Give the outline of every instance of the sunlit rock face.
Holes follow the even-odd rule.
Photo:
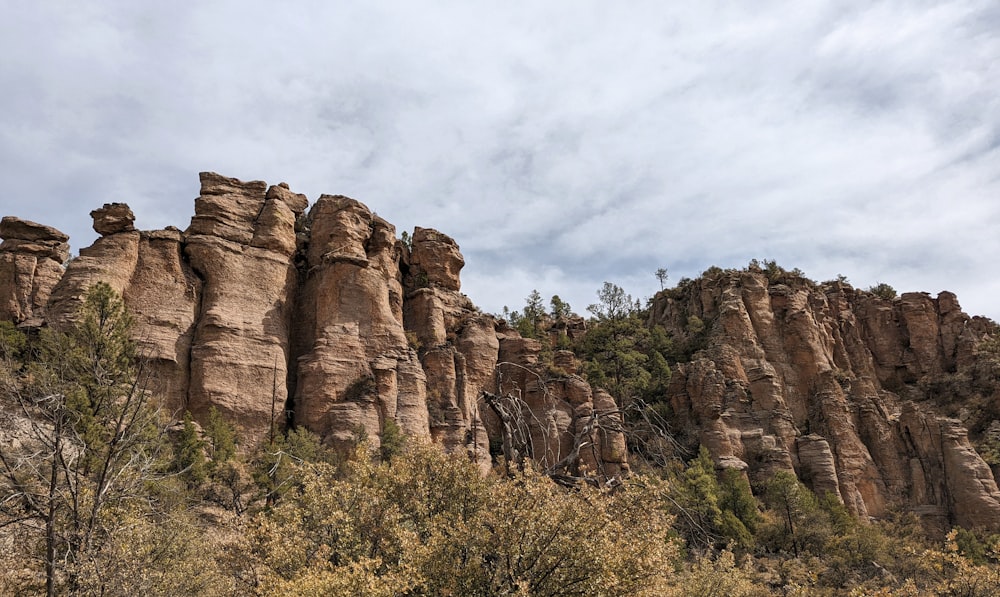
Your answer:
[[[52,290],[63,275],[63,265],[69,257],[68,236],[54,228],[9,216],[0,221],[0,319],[18,324],[40,324],[43,315]]]
[[[122,295],[138,323],[134,331],[148,376],[147,385],[163,408],[178,418],[187,410],[204,423],[213,408],[236,426],[247,450],[290,424],[317,432],[329,445],[347,448],[364,436],[375,449],[390,422],[415,441],[434,441],[449,451],[464,453],[487,470],[503,430],[484,404],[483,393],[515,395],[530,412],[527,454],[547,466],[559,464],[570,473],[601,470],[613,476],[628,471],[624,437],[619,431],[595,431],[584,424],[595,412],[616,411],[613,398],[593,389],[571,367],[572,355],[563,355],[562,374],[553,379],[538,362],[539,346],[516,335],[461,294],[460,271],[466,262],[453,238],[432,229],[416,228],[406,244],[397,239],[395,227],[349,197],[322,195],[313,205],[284,185],[249,182],[203,172],[194,215],[186,230],[136,231],[132,212],[125,203],[107,204],[91,213],[100,238],[62,271],[69,254],[66,236],[51,228],[7,217],[0,228],[0,316],[7,320],[64,327],[71,324],[88,288],[102,280]],[[595,448],[578,455],[573,449],[585,432]]]
[[[752,267],[742,271],[719,271],[658,294],[651,305],[650,324],[664,326],[678,341],[699,349],[689,361],[676,366],[667,395],[679,428],[685,429],[692,442],[706,445],[719,465],[745,469],[753,482],[764,482],[778,470],[792,471],[819,493],[830,492],[858,516],[882,516],[893,504],[911,508],[936,523],[1000,529],[1000,492],[989,467],[976,452],[961,421],[944,416],[932,389],[977,363],[977,345],[991,332],[991,321],[963,314],[954,295],[945,291],[935,298],[923,293],[908,293],[889,300],[839,282],[817,284],[791,273],[776,275]],[[986,403],[997,403],[996,385],[986,384]],[[705,332],[693,333],[692,316],[705,323]]]

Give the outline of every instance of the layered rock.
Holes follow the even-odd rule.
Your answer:
[[[975,347],[991,330],[988,320],[965,316],[952,293],[943,293],[935,299],[923,293],[908,293],[890,301],[836,282],[817,285],[794,274],[772,275],[752,269],[716,273],[655,296],[650,323],[666,327],[680,344],[697,350],[690,361],[678,364],[667,394],[680,427],[692,430],[697,442],[707,446],[719,465],[746,469],[752,481],[761,483],[778,470],[792,470],[818,493],[830,492],[858,516],[879,516],[892,504],[907,505],[920,512],[959,524],[1000,529],[1000,495],[988,466],[971,447],[964,426],[935,412],[924,389],[929,381],[951,374],[974,359]],[[691,324],[693,316],[706,324],[704,332]]]
[[[213,407],[237,427],[247,449],[289,424],[308,428],[333,446],[348,447],[364,435],[375,448],[392,421],[414,441],[435,441],[451,452],[464,452],[487,470],[500,432],[484,403],[485,394],[514,393],[526,404],[520,424],[534,441],[527,451],[546,467],[617,475],[626,470],[624,438],[613,421],[618,412],[610,395],[594,391],[576,373],[571,353],[562,354],[556,368],[563,372],[554,378],[538,361],[539,346],[499,327],[495,317],[481,313],[460,290],[460,271],[465,262],[454,239],[435,230],[416,228],[408,245],[396,239],[394,227],[359,202],[343,196],[321,196],[307,213],[308,200],[282,184],[271,187],[203,172],[194,215],[187,230],[136,231],[132,211],[123,203],[107,204],[91,213],[99,239],[72,261],[62,278],[44,275],[68,257],[67,238],[54,229],[5,217],[2,263],[17,265],[0,271],[5,318],[15,321],[42,317],[55,328],[71,324],[89,287],[102,280],[121,294],[138,322],[134,334],[142,352],[146,382],[161,406],[178,418],[186,410],[204,422]]]
[[[433,230],[416,228],[412,237],[412,243],[403,254],[405,299],[403,313],[406,330],[419,348],[420,363],[427,374],[427,404],[431,437],[450,450],[465,450],[483,466],[488,468],[490,460],[489,438],[483,419],[481,393],[493,387],[500,345],[496,335],[494,319],[479,312],[465,295],[460,294],[459,272],[465,262],[453,238]]]
[[[401,247],[396,240],[394,228],[359,202],[346,197],[323,195],[308,213],[308,246],[305,251],[304,278],[296,316],[297,344],[297,375],[294,405],[295,423],[316,431],[336,444],[348,445],[363,432],[376,446],[388,420],[394,421],[410,436],[421,440],[429,437],[425,376],[414,350],[408,344],[403,325],[403,297],[398,265]]]
[[[147,370],[147,386],[159,399],[161,406],[174,417],[180,418],[188,407],[191,364],[191,351],[195,328],[200,312],[202,281],[193,270],[184,255],[183,233],[175,227],[167,229],[140,233],[136,266],[123,296],[133,315],[140,324],[135,331],[135,339]]]
[[[133,227],[134,216],[129,208],[121,204],[106,204],[101,208],[90,213],[94,220],[94,230],[103,235],[92,245],[80,250],[79,256],[70,263],[63,278],[53,291],[47,306],[46,318],[49,324],[58,327],[65,327],[71,323],[82,302],[87,291],[95,282],[102,281],[108,284],[118,293],[124,296],[129,288],[139,260],[139,247],[141,234]]]
[[[0,319],[20,324],[27,323],[36,325],[40,323],[51,292],[63,275],[63,265],[69,257],[68,236],[54,228],[8,216],[0,220],[0,270]]]
[[[202,419],[213,406],[252,438],[274,427],[283,427],[288,390],[286,383],[290,353],[290,324],[298,276],[293,259],[296,248],[295,220],[307,202],[283,187],[269,187],[262,181],[245,182],[211,173],[201,173],[201,195],[195,202],[195,214],[185,234],[184,253],[201,282],[200,306],[191,346],[187,409]]]

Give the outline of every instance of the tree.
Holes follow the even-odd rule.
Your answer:
[[[526,299],[526,304],[523,310],[524,318],[537,330],[538,325],[545,314],[545,310],[540,292],[533,290]]]
[[[600,321],[622,319],[633,313],[634,307],[632,296],[627,294],[621,287],[609,282],[604,282],[602,288],[597,292],[598,298],[598,303],[589,305],[586,309]]]
[[[159,413],[149,406],[142,368],[135,361],[135,347],[129,336],[132,321],[120,297],[107,284],[97,283],[88,291],[74,325],[64,333],[42,330],[35,361],[26,364],[16,376],[5,383],[3,399],[7,406],[16,410],[30,437],[26,442],[0,446],[0,464],[8,498],[4,503],[2,524],[18,524],[42,545],[46,594],[80,591],[84,572],[98,580],[115,555],[108,548],[124,523],[119,513],[145,491],[144,483],[155,475],[159,453]]]
[[[762,528],[769,548],[776,551],[790,548],[796,558],[805,551],[818,552],[825,543],[832,531],[828,518],[820,508],[820,503],[816,496],[789,471],[779,471],[765,484],[763,496],[765,502],[777,518],[777,524],[772,524],[767,528]]]
[[[551,296],[550,304],[552,317],[556,319],[563,319],[569,317],[572,313],[571,307],[569,303],[563,301],[558,295]]]
[[[205,427],[205,435],[209,441],[208,446],[213,465],[217,465],[227,461],[236,454],[235,431],[231,424],[224,420],[216,407],[212,406],[209,410],[207,423]]]
[[[503,317],[519,332],[522,337],[529,338],[538,338],[541,334],[541,325],[546,313],[541,295],[537,290],[533,290],[526,299],[526,303],[520,312],[516,311],[510,311],[506,305],[503,309]]]
[[[578,352],[584,360],[588,381],[606,389],[619,401],[620,406],[627,407],[646,390],[654,376],[650,369],[650,361],[658,347],[654,345],[652,333],[645,323],[643,315],[623,289],[612,283],[606,282],[597,293],[599,302],[587,308],[595,317],[589,322],[588,331],[578,346]],[[664,369],[665,361],[655,360],[652,365],[656,368],[656,383],[662,383],[669,378],[669,365]]]
[[[660,282],[661,290],[663,290],[665,286],[666,281],[668,278],[668,272],[666,268],[661,268],[656,269],[655,275],[659,282]]]
[[[175,469],[183,475],[190,487],[197,487],[206,481],[208,477],[208,467],[205,456],[205,443],[199,436],[198,430],[196,429],[190,412],[185,412],[183,423],[175,451]]]

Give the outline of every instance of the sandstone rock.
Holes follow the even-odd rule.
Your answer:
[[[17,239],[9,239],[0,244],[0,251],[25,255],[30,255],[40,259],[49,259],[54,261],[58,264],[64,263],[69,257],[69,247],[68,243],[59,243],[40,241],[33,241]]]
[[[292,192],[287,183],[280,183],[271,187],[267,190],[266,199],[270,201],[280,201],[289,207],[294,214],[299,215],[303,214],[308,206],[308,200],[305,195]]]
[[[355,441],[358,430],[362,428],[377,447],[386,420],[394,419],[407,434],[419,441],[430,438],[428,387],[432,386],[404,332],[402,294],[394,229],[362,204],[348,197],[323,195],[308,214],[309,240],[305,265],[305,279],[298,302],[296,361],[297,371],[294,410],[296,423],[319,433],[333,444],[345,446]],[[445,370],[440,368],[433,373],[438,378]],[[454,380],[446,388],[454,392]]]
[[[912,402],[906,402],[898,423],[909,450],[918,457],[912,459],[914,491],[918,506],[939,506],[952,513],[957,523],[968,528],[995,529],[1000,519],[1000,491],[989,467],[970,445],[966,431],[959,421],[927,413]]]
[[[52,227],[11,216],[4,216],[0,222],[0,238],[7,240],[12,239],[27,241],[36,241],[60,243],[66,243],[69,239],[68,235]]]
[[[181,232],[175,229],[141,232],[136,266],[123,297],[138,324],[134,335],[148,372],[148,387],[158,399],[161,407],[176,418],[182,418],[184,411],[188,409],[188,394],[190,382],[192,340],[200,313],[202,282],[184,257]]]
[[[99,234],[103,236],[124,232],[130,232],[135,230],[134,223],[134,214],[127,204],[121,203],[112,203],[110,204],[105,204],[102,208],[92,211],[90,215],[94,219],[93,226],[94,230]]]
[[[72,323],[90,287],[97,282],[102,281],[108,283],[119,295],[124,295],[129,287],[139,258],[140,232],[132,231],[105,236],[98,239],[89,247],[80,250],[80,255],[69,263],[61,280],[53,289],[46,308],[46,319],[51,326],[63,329]]]
[[[0,246],[0,319],[17,323],[30,322],[39,325],[52,290],[62,277],[63,272],[62,265],[69,257],[68,236],[51,227],[8,216],[0,220],[0,238],[4,239]]]
[[[215,237],[242,245],[249,245],[253,239],[255,228],[255,222],[264,205],[267,184],[261,181],[243,182],[236,179],[223,177],[214,173],[204,172],[200,174],[201,184],[201,193],[195,202],[195,214],[186,233],[189,236],[201,235]]]
[[[435,230],[418,227],[414,229],[410,259],[411,267],[417,270],[416,278],[422,286],[433,285],[452,291],[460,291],[459,273],[464,264],[464,259],[459,251],[458,246],[452,238]]]
[[[794,470],[819,493],[828,491],[844,501],[848,510],[859,516],[882,516],[893,503],[951,515],[965,523],[1000,529],[1000,518],[995,517],[996,491],[991,471],[974,452],[959,422],[915,414],[914,406],[903,407],[899,392],[919,396],[928,383],[974,360],[974,338],[982,338],[985,330],[961,311],[953,295],[943,292],[936,300],[923,293],[908,293],[889,301],[838,282],[819,286],[794,275],[771,281],[763,271],[724,272],[658,295],[651,306],[651,323],[664,325],[677,342],[692,342],[686,319],[693,314],[705,322],[709,332],[705,348],[689,362],[677,365],[667,392],[678,427],[698,430],[687,438],[707,447],[721,467],[745,463],[751,480],[764,481],[776,470]],[[948,468],[959,473],[962,479],[949,477]]]
[[[835,495],[841,502],[840,484],[835,460],[829,444],[824,438],[816,434],[810,434],[796,438],[796,449],[801,471],[804,477],[809,480],[809,484],[812,490],[818,495],[829,493]]]
[[[9,216],[0,219],[0,237],[3,241],[0,245],[0,319],[20,323],[39,325],[52,290],[61,278],[63,273],[62,265],[69,257],[68,236],[51,227]]]
[[[213,406],[243,430],[245,444],[252,445],[264,439],[271,429],[284,427],[291,354],[291,315],[295,304],[298,273],[294,261],[296,246],[296,210],[301,210],[301,197],[284,189],[268,193],[266,182],[244,182],[212,173],[201,173],[201,196],[195,201],[195,214],[184,236],[184,252],[201,284],[200,305],[192,339],[187,406],[196,417],[204,418]]]

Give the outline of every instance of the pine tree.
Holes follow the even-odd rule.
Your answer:
[[[120,297],[105,283],[97,283],[88,291],[75,323],[65,334],[48,329],[41,332],[36,360],[28,364],[23,374],[6,382],[2,399],[18,411],[30,425],[30,440],[0,447],[0,464],[8,495],[0,524],[20,524],[27,535],[34,533],[44,549],[43,560],[47,595],[81,590],[81,575],[84,569],[100,578],[100,570],[114,554],[106,548],[123,523],[114,512],[134,503],[133,497],[142,494],[158,465],[158,420],[156,411],[149,406],[141,369],[137,366],[135,346],[129,336],[132,321]]]

